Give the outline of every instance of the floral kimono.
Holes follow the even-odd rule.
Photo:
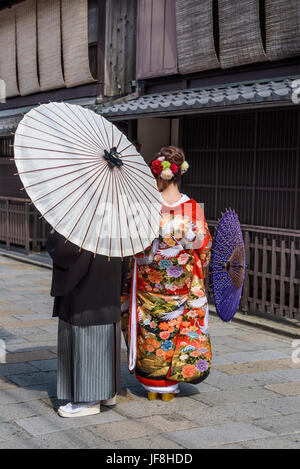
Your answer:
[[[208,306],[205,290],[203,269],[208,265],[210,257],[211,238],[201,206],[184,195],[176,206],[167,206],[163,202],[160,229],[160,235],[145,252],[138,255],[132,260],[122,298],[122,308],[123,314],[122,327],[129,346],[129,370],[134,371],[139,381],[149,390],[160,388],[166,392],[172,392],[172,388],[180,381],[198,383],[207,377],[211,364],[211,348],[208,330]],[[130,296],[130,314],[125,312],[129,303]]]

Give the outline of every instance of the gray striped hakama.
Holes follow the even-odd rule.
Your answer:
[[[87,402],[104,400],[113,397],[120,389],[120,323],[100,325],[84,326],[75,326],[60,319],[58,330],[58,362],[57,395],[58,399],[65,400],[69,400],[73,402]]]

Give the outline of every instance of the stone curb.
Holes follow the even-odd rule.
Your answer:
[[[52,265],[42,261],[37,261],[21,255],[19,255],[16,253],[11,253],[0,249],[0,256],[7,257],[18,261],[21,262],[34,265],[40,267],[52,270]]]
[[[281,322],[270,319],[266,319],[258,316],[252,315],[248,315],[237,312],[234,317],[231,321],[233,323],[237,323],[245,325],[249,325],[263,330],[287,337],[295,339],[300,339],[300,328],[297,326],[291,326]],[[209,305],[210,312],[213,316],[218,317],[213,305]]]

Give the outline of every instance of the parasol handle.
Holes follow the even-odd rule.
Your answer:
[[[112,169],[113,168],[116,166],[119,168],[123,165],[123,162],[120,157],[120,153],[117,152],[117,148],[116,147],[112,147],[109,151],[105,150],[104,151],[104,157],[108,162]]]

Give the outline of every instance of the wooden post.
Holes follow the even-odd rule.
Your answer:
[[[263,239],[263,244],[262,263],[262,289],[261,308],[261,312],[265,312],[266,310],[266,303],[267,287],[266,283],[267,263],[267,239],[265,236]]]
[[[30,216],[29,205],[26,201],[25,203],[25,224],[24,222],[25,230],[25,248],[27,256],[29,254],[30,244]]]
[[[36,210],[34,208],[33,215],[33,232],[32,247],[34,251],[37,251],[37,241],[38,221],[37,217],[38,217]]]
[[[7,198],[6,203],[6,245],[9,250],[10,248],[10,231],[9,214],[9,201]]]
[[[289,300],[289,317],[292,318],[294,317],[293,311],[294,307],[295,292],[294,291],[294,282],[296,270],[296,261],[295,246],[295,242],[291,240],[290,259],[290,271]]]
[[[245,249],[245,260],[248,267],[246,268],[245,275],[242,300],[242,310],[247,313],[249,312],[249,305],[248,301],[249,293],[249,277],[250,257],[250,240],[249,231],[246,231],[244,235]]]
[[[298,285],[298,294],[299,300],[298,305],[299,303],[298,310],[298,318],[300,318],[300,282]]]
[[[281,316],[284,316],[284,312],[285,294],[285,282],[284,278],[286,273],[286,247],[285,242],[286,241],[282,240],[281,245],[281,256],[280,277],[280,299],[279,312]]]
[[[257,307],[258,291],[258,269],[259,261],[258,242],[258,238],[259,237],[255,236],[254,251],[254,260],[253,279],[253,286],[254,284],[253,291],[253,306],[255,312],[258,308]]]
[[[271,263],[271,290],[270,301],[271,305],[270,308],[270,312],[272,313],[276,312],[275,308],[276,294],[276,282],[275,278],[277,269],[277,260],[276,245],[276,241],[274,237],[272,240],[272,251],[271,258],[272,256]]]

